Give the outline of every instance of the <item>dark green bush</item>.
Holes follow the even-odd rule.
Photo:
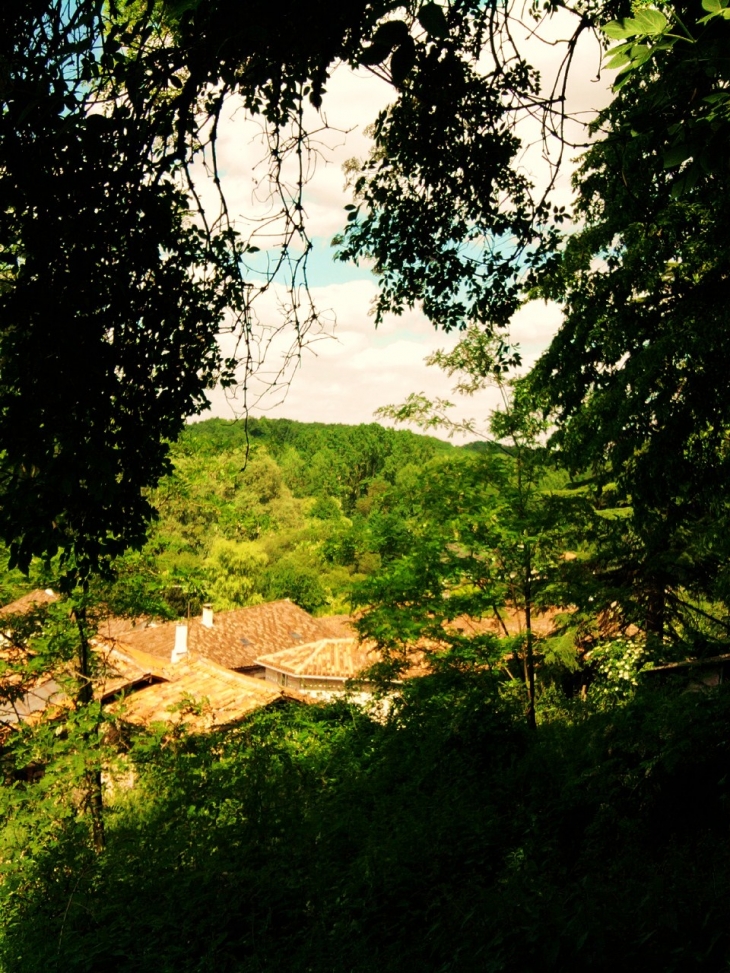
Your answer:
[[[487,676],[444,673],[414,685],[387,722],[380,723],[347,706],[293,707],[261,714],[228,735],[198,739],[141,737],[134,748],[139,783],[109,814],[107,851],[94,859],[75,830],[31,855],[2,887],[1,968],[7,973],[54,970],[114,973],[253,973],[454,971],[670,971],[726,969],[730,953],[727,903],[730,890],[727,789],[730,766],[730,693],[644,695],[620,709],[542,725],[534,735],[500,702]],[[8,812],[6,830],[19,824]]]

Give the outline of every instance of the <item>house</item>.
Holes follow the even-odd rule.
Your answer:
[[[367,679],[360,678],[362,672],[384,661],[383,655],[373,642],[361,642],[352,635],[346,638],[326,638],[304,645],[297,646],[259,657],[257,661],[264,671],[264,679],[268,683],[312,697],[323,699],[331,698],[333,694],[340,694],[352,687],[357,689],[359,699],[363,702],[372,691],[374,685]],[[427,670],[422,650],[410,654],[407,671],[402,676],[411,677],[424,674]]]
[[[57,601],[59,597],[52,589],[36,589],[0,608],[0,616],[15,615],[25,614],[34,608]]]
[[[496,615],[486,615],[480,618],[474,618],[467,616],[460,616],[445,625],[446,630],[468,637],[483,635],[506,636],[511,637],[521,634],[524,630],[524,612],[509,606],[503,606]],[[559,609],[552,608],[532,616],[531,625],[534,635],[542,637],[548,636],[554,633],[556,616],[563,614]]]
[[[112,674],[120,668],[119,661],[135,663],[141,673],[148,669],[148,685],[138,688],[128,686],[132,691],[111,703],[108,709],[125,722],[137,725],[149,725],[156,722],[166,722],[173,725],[185,724],[186,730],[198,733],[233,725],[253,711],[294,697],[265,682],[225,668],[205,658],[187,656],[176,662],[159,667],[159,661],[131,649],[111,649],[108,654],[108,664]],[[107,692],[114,686],[113,681],[105,687]]]
[[[203,658],[184,658],[177,662],[164,664],[158,658],[122,645],[95,647],[98,673],[94,680],[94,697],[125,722],[137,725],[149,725],[154,722],[167,722],[173,725],[184,724],[190,732],[204,732],[232,725],[255,710],[286,700],[302,699],[266,682],[227,669]],[[50,716],[60,713],[71,701],[57,678],[47,678],[14,699],[10,693],[0,707],[0,723],[8,733],[21,723],[33,722],[43,714]]]
[[[344,619],[314,618],[287,599],[234,610],[214,613],[209,605],[204,606],[202,615],[185,623],[173,622],[164,623],[144,622],[123,630],[107,631],[103,623],[99,628],[99,639],[110,644],[120,643],[170,663],[174,652],[178,657],[188,652],[191,656],[205,658],[226,668],[249,675],[263,676],[263,669],[256,661],[260,656],[306,644],[326,638],[340,638],[344,632],[350,633]]]
[[[301,696],[233,670],[205,656],[187,652],[188,626],[174,623],[158,625],[121,619],[106,619],[92,643],[95,656],[94,696],[125,722],[141,725],[162,721],[174,724],[185,723],[189,731],[200,732],[233,724],[256,709]],[[0,739],[22,724],[58,714],[72,703],[63,686],[63,673],[42,676],[29,684],[12,672],[5,678],[0,695]],[[290,645],[305,636],[291,626],[320,634],[324,630],[306,613],[288,601],[255,613],[245,609],[246,630],[259,645]],[[251,653],[245,651],[237,612],[223,613],[214,621],[209,608],[192,632],[200,646],[238,663],[249,661]],[[34,591],[0,610],[2,616],[25,614],[38,605],[54,601],[59,597],[50,591]],[[5,645],[2,654],[24,652],[23,646]],[[229,638],[238,638],[239,651],[226,651]],[[156,651],[149,652],[133,643],[137,642]]]
[[[53,678],[38,681],[35,685],[20,692],[16,695],[8,685],[3,686],[0,698],[0,740],[4,739],[7,734],[22,723],[31,722],[50,707],[58,707],[68,700],[63,689],[57,680]]]
[[[29,679],[21,677],[18,671],[13,671],[12,665],[6,667],[5,663],[23,664],[26,654],[22,642],[18,642],[7,624],[5,628],[0,620],[0,660],[3,664],[0,682],[0,741],[21,723],[34,720],[50,706],[60,704],[66,697],[60,684],[56,679],[43,676]],[[16,617],[26,615],[36,608],[57,601],[58,595],[50,589],[37,589],[0,608],[0,616],[9,622]]]
[[[344,690],[346,681],[354,679],[361,671],[380,661],[382,657],[371,644],[361,644],[354,637],[346,638],[327,638],[260,656],[256,663],[264,669],[264,679],[270,684],[311,693],[327,693]]]

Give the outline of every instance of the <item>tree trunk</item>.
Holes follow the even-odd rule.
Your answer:
[[[650,647],[659,648],[663,642],[666,613],[666,588],[662,579],[653,578],[648,585],[645,627],[647,640]]]
[[[102,852],[105,846],[102,769],[98,766],[86,771],[86,798],[91,818],[93,844],[97,854]],[[90,661],[90,648],[86,625],[86,611],[84,607],[73,610],[79,634],[79,650],[78,657],[80,682],[78,696],[79,705],[86,707],[93,702],[93,685]],[[87,730],[84,734],[84,741],[87,751],[89,747],[98,748],[98,743]]]
[[[492,607],[496,617],[503,631],[506,638],[509,638],[509,632],[503,619],[495,603]]]
[[[533,649],[533,637],[531,621],[532,609],[531,599],[532,595],[531,588],[531,558],[528,546],[527,553],[524,595],[525,611],[526,646],[525,653],[525,671],[528,700],[527,716],[528,726],[532,729],[536,729],[534,660]]]

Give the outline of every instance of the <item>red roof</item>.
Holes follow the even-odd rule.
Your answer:
[[[8,604],[0,608],[0,615],[20,614],[24,614],[34,608],[44,604],[48,604],[58,600],[59,596],[50,589],[36,589]]]
[[[381,655],[374,648],[373,644],[360,644],[355,638],[329,638],[268,654],[260,657],[257,661],[263,666],[285,673],[300,676],[314,676],[342,680],[351,679],[364,669],[369,667],[381,660]]]
[[[331,626],[326,618],[315,619],[288,599],[214,614],[212,627],[203,626],[201,618],[197,617],[189,622],[187,647],[191,655],[204,657],[230,669],[243,669],[255,666],[259,656],[330,637],[340,637],[342,630],[341,619]],[[146,622],[116,636],[123,644],[156,656],[169,663],[174,646],[177,622],[157,624]],[[98,633],[103,636],[103,626]]]

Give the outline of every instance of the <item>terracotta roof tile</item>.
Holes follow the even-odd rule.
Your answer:
[[[233,671],[210,660],[192,655],[174,664],[116,640],[97,638],[94,645],[98,669],[94,682],[94,696],[105,703],[126,690],[129,694],[125,699],[112,702],[108,709],[130,722],[143,725],[156,721],[183,722],[194,732],[201,732],[235,722],[254,710],[285,698],[310,702],[298,694]],[[0,703],[0,738],[15,725],[54,711],[70,702],[56,679],[45,679],[25,691],[13,702]]]
[[[361,644],[354,638],[339,639],[324,639],[261,656],[257,660],[260,665],[288,674],[302,676],[313,676],[338,679],[351,679],[364,669],[380,661],[380,655],[371,644]]]
[[[36,589],[10,603],[0,608],[0,615],[19,614],[23,614],[38,606],[54,602],[58,600],[59,596],[50,589]]]
[[[44,712],[48,706],[60,704],[67,701],[67,697],[59,683],[55,679],[51,678],[39,682],[14,701],[3,700],[0,704],[0,724],[7,726],[28,721],[33,715]]]
[[[326,630],[325,637],[334,638],[356,638],[357,634],[354,627],[354,618],[350,615],[338,615],[319,618],[317,620]]]
[[[290,675],[343,681],[357,677],[364,670],[384,660],[374,642],[359,642],[356,638],[326,639],[259,657],[258,663],[266,668]],[[400,678],[426,674],[429,669],[424,663],[423,651],[416,650],[410,654],[407,670]]]
[[[191,657],[165,667],[165,672],[170,681],[149,686],[112,705],[110,709],[126,721],[141,725],[147,725],[153,722],[185,723],[189,730],[200,732],[234,723],[254,710],[282,699],[285,695],[279,688],[263,681],[234,672],[206,659]]]
[[[316,619],[290,601],[286,600],[257,605],[231,611],[214,613],[212,627],[206,628],[199,617],[190,621],[188,632],[188,649],[190,653],[210,659],[230,669],[242,669],[255,666],[258,656],[329,637],[332,633],[326,618]],[[127,646],[152,654],[169,662],[175,642],[176,622],[132,628],[121,636]]]
[[[150,621],[149,617],[145,616],[133,618],[114,616],[109,616],[100,620],[97,627],[97,635],[102,638],[109,640],[120,639],[129,633],[138,629],[142,629],[150,625]]]
[[[445,626],[463,634],[469,636],[492,634],[503,636],[505,627],[510,636],[517,635],[524,629],[524,614],[511,607],[505,607],[500,610],[501,623],[495,616],[487,616],[477,619],[466,616],[461,616]],[[553,608],[532,617],[532,628],[536,635],[550,635],[554,631],[555,617],[561,610]]]
[[[117,644],[95,642],[95,647],[98,669],[98,673],[95,679],[95,696],[103,701],[107,701],[122,691],[127,690],[154,682],[167,681],[167,677],[160,659]]]

